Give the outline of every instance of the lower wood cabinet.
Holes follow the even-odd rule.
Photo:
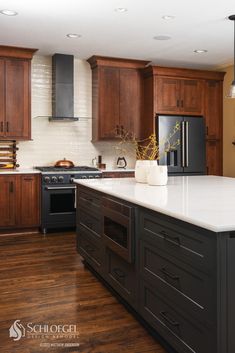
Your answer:
[[[40,224],[40,174],[28,174],[12,175],[8,175],[1,175],[0,178],[0,228],[6,229],[17,228],[29,228],[38,227]]]

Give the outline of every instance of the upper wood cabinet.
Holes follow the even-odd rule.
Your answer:
[[[205,101],[205,115],[207,131],[207,139],[211,140],[215,140],[222,139],[223,129],[223,110],[222,112],[223,106],[223,80],[205,80],[205,93],[204,97]]]
[[[168,77],[156,77],[155,82],[156,87],[155,92],[156,108],[158,113],[169,114],[199,115],[202,115],[204,107],[203,100],[203,92],[204,86],[202,80],[188,79],[179,79]]]
[[[207,146],[206,150],[207,168],[208,174],[222,175],[222,125],[223,85],[224,72],[161,67],[155,66],[149,66],[141,70],[143,75],[144,97],[144,107],[142,119],[145,123],[145,136],[149,135],[155,130],[154,122],[156,114],[178,115],[189,116],[201,116],[205,117]]]
[[[3,141],[4,139],[27,140],[31,139],[31,60],[33,55],[36,50],[34,49],[24,49],[13,47],[0,46],[0,126],[0,137]]]
[[[24,174],[14,175],[8,174],[10,175],[0,175],[0,228],[6,229],[39,227],[40,221],[40,174]]]
[[[145,67],[148,62],[144,61],[93,56],[88,60],[92,69],[92,116],[93,120],[92,131],[92,137],[93,141],[110,139],[114,139],[125,131],[131,132],[140,137],[142,132],[141,121],[141,117],[143,105],[142,88],[142,77],[139,69]]]

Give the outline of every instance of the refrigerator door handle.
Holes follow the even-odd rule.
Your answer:
[[[182,167],[185,167],[185,123],[184,121],[180,124],[182,124],[181,128],[182,144],[181,148],[182,154],[182,163],[181,161]]]
[[[185,123],[185,166],[188,167],[189,167],[189,136],[188,138],[189,132],[189,123],[187,120]]]

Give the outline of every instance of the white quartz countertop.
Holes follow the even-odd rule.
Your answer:
[[[0,169],[0,175],[3,174],[39,174],[42,173],[38,170],[31,168],[27,169],[23,168],[19,168],[15,169]]]
[[[176,177],[169,177],[167,186],[150,186],[146,184],[136,183],[134,178],[103,179],[79,180],[75,180],[76,183],[86,186],[90,188],[116,197],[147,208],[190,223],[209,230],[216,232],[230,231],[235,230],[235,178],[220,177],[212,176],[178,176]]]

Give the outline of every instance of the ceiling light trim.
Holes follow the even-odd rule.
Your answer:
[[[0,14],[7,16],[17,16],[18,14],[19,13],[14,10],[4,9],[2,10],[0,10]]]

